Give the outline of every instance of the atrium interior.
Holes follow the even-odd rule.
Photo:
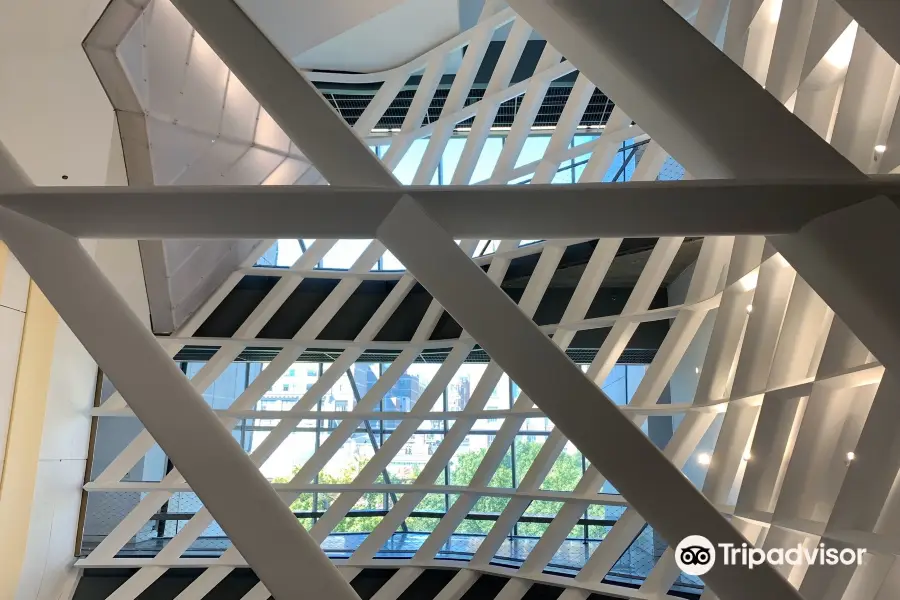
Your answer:
[[[900,135],[900,3],[882,0],[72,0],[7,0],[0,4],[0,544],[0,600],[257,600],[299,598],[342,600],[715,600],[896,600],[900,592],[900,315]],[[827,548],[861,557],[856,561],[730,565],[721,558],[699,575],[686,568],[682,541],[689,537],[765,550]]]

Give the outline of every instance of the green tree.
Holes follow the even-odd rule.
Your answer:
[[[580,453],[570,453],[562,451],[539,487],[543,490],[554,491],[573,491],[582,477],[582,461]],[[524,441],[516,441],[516,467],[517,475],[520,480],[524,477],[533,463],[542,446],[538,442]],[[543,500],[534,500],[529,505],[524,514],[549,517],[555,516],[563,506],[562,502]],[[546,530],[549,524],[524,522],[518,524],[517,531],[519,535],[532,536],[541,536]]]
[[[520,484],[540,451],[542,444],[534,441],[516,440],[515,447],[517,481],[513,481],[511,452],[507,452],[489,482],[488,487],[513,488]],[[556,491],[573,491],[582,475],[582,461],[580,453],[562,452],[542,482],[540,489]],[[334,533],[371,532],[383,519],[379,516],[354,516],[353,511],[377,510],[384,509],[384,493],[366,493],[334,529]],[[452,505],[457,499],[457,494],[451,494],[445,499],[445,494],[431,493],[425,496],[413,511],[418,513],[433,512],[435,516],[419,516],[406,518],[407,529],[414,532],[432,532],[445,512],[447,504]],[[469,486],[488,451],[483,448],[458,454],[450,470],[449,484],[455,486]],[[357,457],[335,473],[323,470],[319,475],[319,484],[346,484],[354,481],[369,459],[364,457]],[[508,497],[482,496],[475,504],[470,513],[499,515],[510,501]],[[487,534],[494,525],[494,520],[466,518],[456,529],[456,533]],[[534,500],[527,508],[525,515],[555,516],[562,506],[561,502]],[[540,536],[547,529],[547,523],[519,523],[518,535]],[[313,512],[313,493],[303,493],[290,506],[296,512]],[[339,493],[318,493],[319,510],[327,510]],[[604,518],[604,506],[592,505],[588,514],[594,518]],[[403,482],[417,480],[422,471],[415,467]],[[591,537],[602,537],[602,529],[591,526]],[[312,519],[302,517],[301,522],[308,530],[312,525]],[[273,483],[287,483],[289,478],[274,478]],[[442,485],[445,477],[442,473],[436,484]],[[377,483],[384,483],[383,477],[379,476]],[[296,466],[294,475],[300,470]]]
[[[369,459],[357,456],[336,474],[324,470],[319,473],[318,481],[322,484],[348,484],[353,482],[359,473],[367,464]],[[379,516],[354,516],[352,514],[343,518],[334,530],[335,533],[354,532],[371,532],[383,518]],[[383,508],[383,493],[365,493],[351,510],[377,510]],[[310,493],[303,493],[290,505],[293,512],[312,512],[314,495]],[[327,510],[340,493],[318,493],[318,510]],[[309,530],[312,526],[314,521],[310,518],[299,518],[301,524]],[[288,483],[291,479],[284,477],[274,478],[272,483]],[[301,466],[296,466],[293,470],[292,477],[296,475]],[[382,483],[384,479],[379,478],[378,483]]]
[[[450,485],[465,486],[469,485],[487,452],[487,449],[477,449],[458,455],[456,465],[451,469],[450,478]],[[511,455],[509,451],[503,458],[487,486],[489,487],[506,488],[513,488]],[[475,504],[470,512],[477,513],[497,514],[501,513],[508,503],[509,498],[489,496],[482,496]],[[470,519],[466,518],[456,529],[456,533],[486,534],[494,524],[493,520]]]

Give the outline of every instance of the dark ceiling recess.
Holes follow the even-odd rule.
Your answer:
[[[360,597],[360,600],[370,600],[385,583],[394,575],[396,571],[392,569],[364,569],[351,581],[351,585]]]
[[[379,85],[366,84],[360,85],[325,83],[315,84],[326,98],[351,126],[356,122],[376,93]],[[533,124],[538,127],[552,127],[557,124],[577,76],[577,71],[553,81]],[[395,129],[401,127],[409,109],[421,76],[413,75],[376,125],[376,129]],[[465,102],[466,106],[481,100],[503,47],[503,41],[493,41],[490,45]],[[605,125],[614,107],[613,101],[596,88],[579,124],[583,126],[594,126]],[[532,76],[545,45],[544,40],[532,40],[527,43],[513,76],[512,83],[517,83]],[[453,74],[444,76],[430,104],[422,126],[439,119],[454,78]],[[501,104],[493,123],[493,127],[511,127],[522,99],[520,95]],[[474,118],[458,123],[457,127],[470,127]]]
[[[85,568],[72,600],[97,600],[108,597],[132,575],[136,573],[136,569],[97,569]],[[140,595],[141,600],[172,600],[202,573],[203,569],[184,568],[169,570]],[[448,569],[426,569],[400,596],[397,600],[433,600],[450,581],[457,572],[452,562],[448,562]],[[259,580],[250,569],[238,568],[204,596],[204,600],[240,600]],[[396,573],[396,569],[384,568],[364,568],[352,579],[351,585],[362,600],[370,600],[385,583]],[[485,574],[480,576],[462,596],[460,600],[490,600],[495,598],[511,579],[503,576]],[[536,582],[523,596],[523,600],[556,600],[566,588]],[[695,600],[700,594],[671,590],[669,595]],[[589,596],[588,600],[616,600],[611,596],[596,593]]]
[[[634,286],[656,243],[656,238],[632,238],[623,241],[605,280],[589,307],[586,317],[590,319],[621,314]],[[247,275],[223,300],[196,332],[195,337],[230,338],[279,281],[279,277]],[[305,278],[261,330],[257,338],[275,342],[292,339],[338,285],[339,279]],[[534,316],[535,322],[540,326],[559,324],[597,241],[589,241],[568,246]],[[396,285],[396,280],[368,280],[361,283],[317,337],[323,340],[352,341]],[[431,295],[417,283],[379,331],[361,359],[373,362],[390,362],[400,352],[389,346],[379,348],[379,342],[403,342],[411,339],[432,300]],[[651,361],[668,330],[668,320],[641,323],[620,360],[624,363],[645,364]],[[462,328],[446,311],[440,318],[431,336],[432,341],[447,341],[446,345],[427,349],[418,356],[418,362],[440,362],[446,357],[453,343],[461,334]],[[538,261],[538,254],[513,258],[501,286],[511,299],[519,301]],[[578,331],[568,351],[569,357],[580,363],[591,361],[609,333],[609,327]],[[649,308],[663,308],[669,305],[665,286],[696,258],[700,243],[689,239],[683,246]],[[282,348],[273,342],[267,347],[249,347],[241,354],[241,361],[270,361]],[[207,360],[218,348],[207,346],[186,346],[177,356],[177,360],[194,361]],[[299,360],[314,362],[331,362],[341,350],[313,348],[306,350]],[[489,362],[489,356],[477,347],[468,358],[468,362]]]

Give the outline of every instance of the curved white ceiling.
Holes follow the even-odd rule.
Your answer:
[[[370,72],[391,68],[410,60],[458,33],[460,25],[458,0],[334,0],[327,2],[314,2],[307,0],[240,0],[238,4],[280,50],[300,68],[357,72]],[[362,47],[372,51],[359,52]]]

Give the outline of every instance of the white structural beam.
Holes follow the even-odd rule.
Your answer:
[[[772,238],[791,263],[875,356],[891,371],[900,374],[900,347],[896,344],[900,328],[900,313],[896,310],[900,302],[900,286],[895,278],[885,276],[884,271],[877,268],[876,256],[900,256],[900,207],[885,198],[877,198],[817,219],[802,228],[799,234]],[[827,289],[817,289],[816,282],[829,281]],[[869,294],[875,285],[885,293]]]
[[[418,279],[477,340],[557,426],[661,534],[672,543],[694,534],[704,535],[715,543],[743,543],[743,539],[728,522],[615,405],[494,285],[458,248],[451,237],[432,220],[411,197],[405,195],[379,229],[379,237]],[[799,598],[797,592],[769,566],[755,569],[730,569],[717,566],[706,577],[711,588],[724,597],[737,600],[763,597],[780,598]],[[608,424],[606,436],[596,436],[596,425],[599,421]],[[478,297],[479,303],[471,303],[471,297]],[[659,495],[658,489],[666,489],[666,495]]]
[[[626,3],[612,3],[602,12],[586,0],[513,0],[509,3],[551,42],[642,125],[645,130],[697,178],[811,178],[836,177],[859,181],[866,178],[856,167],[794,116],[777,100],[660,0],[637,0]],[[900,209],[888,200],[867,202],[864,209],[817,222],[800,236],[778,236],[770,240],[805,280],[852,329],[888,369],[900,372],[900,314],[894,308],[900,304],[900,287],[890,278],[871,276],[872,248],[882,255],[900,254]],[[629,41],[640,37],[654,39],[656,43],[635,48]],[[659,61],[659,48],[665,48],[666,61]]]
[[[276,598],[293,598],[297,589],[307,589],[313,597],[356,598],[356,594],[297,521],[267,481],[158,342],[129,307],[79,242],[73,237],[7,209],[0,209],[0,236],[70,328],[186,479],[203,503]],[[0,144],[0,174],[15,174],[18,168],[4,147]],[[263,511],[256,519],[246,519],[253,510]]]
[[[413,198],[405,195],[389,213],[375,235],[461,324],[534,401],[634,505],[660,533],[673,542],[691,534],[702,534],[716,542],[742,543],[741,537],[705,498],[621,412],[460,249],[449,234],[427,216]],[[369,174],[358,178],[357,183],[400,190],[394,179],[331,109],[314,106],[313,98],[322,103],[312,86],[300,76],[230,0],[176,0],[177,6],[329,181],[346,169]],[[769,567],[752,570],[713,570],[708,577],[714,590],[731,593],[737,599],[760,597],[793,598],[797,593]],[[602,421],[610,424],[608,436],[595,436],[595,423]],[[658,485],[668,490],[665,498],[658,495]],[[622,455],[633,458],[633,462],[619,460]]]
[[[896,34],[900,27],[900,3],[894,1],[876,0],[837,0],[843,9],[865,29],[878,43],[881,47],[893,57],[895,61],[900,62],[900,37]]]
[[[882,195],[900,198],[900,177],[881,176],[854,182],[824,178],[818,181],[735,181],[721,180],[559,185],[416,187],[406,188],[441,227],[458,239],[558,239],[639,236],[766,234],[795,233],[815,218]],[[328,186],[249,187],[223,188],[62,188],[0,194],[0,204],[79,238],[261,238],[370,239],[402,193],[397,189],[357,189]],[[186,213],[203,217],[185,219]]]
[[[641,0],[611,3],[599,12],[593,3],[582,0],[513,0],[510,5],[539,31],[628,114],[696,178],[780,178],[863,177],[840,154],[816,136],[755,81],[661,0]],[[635,34],[655,42],[633,49]],[[665,60],[660,60],[660,50],[665,51]],[[750,3],[737,2],[737,8]]]

